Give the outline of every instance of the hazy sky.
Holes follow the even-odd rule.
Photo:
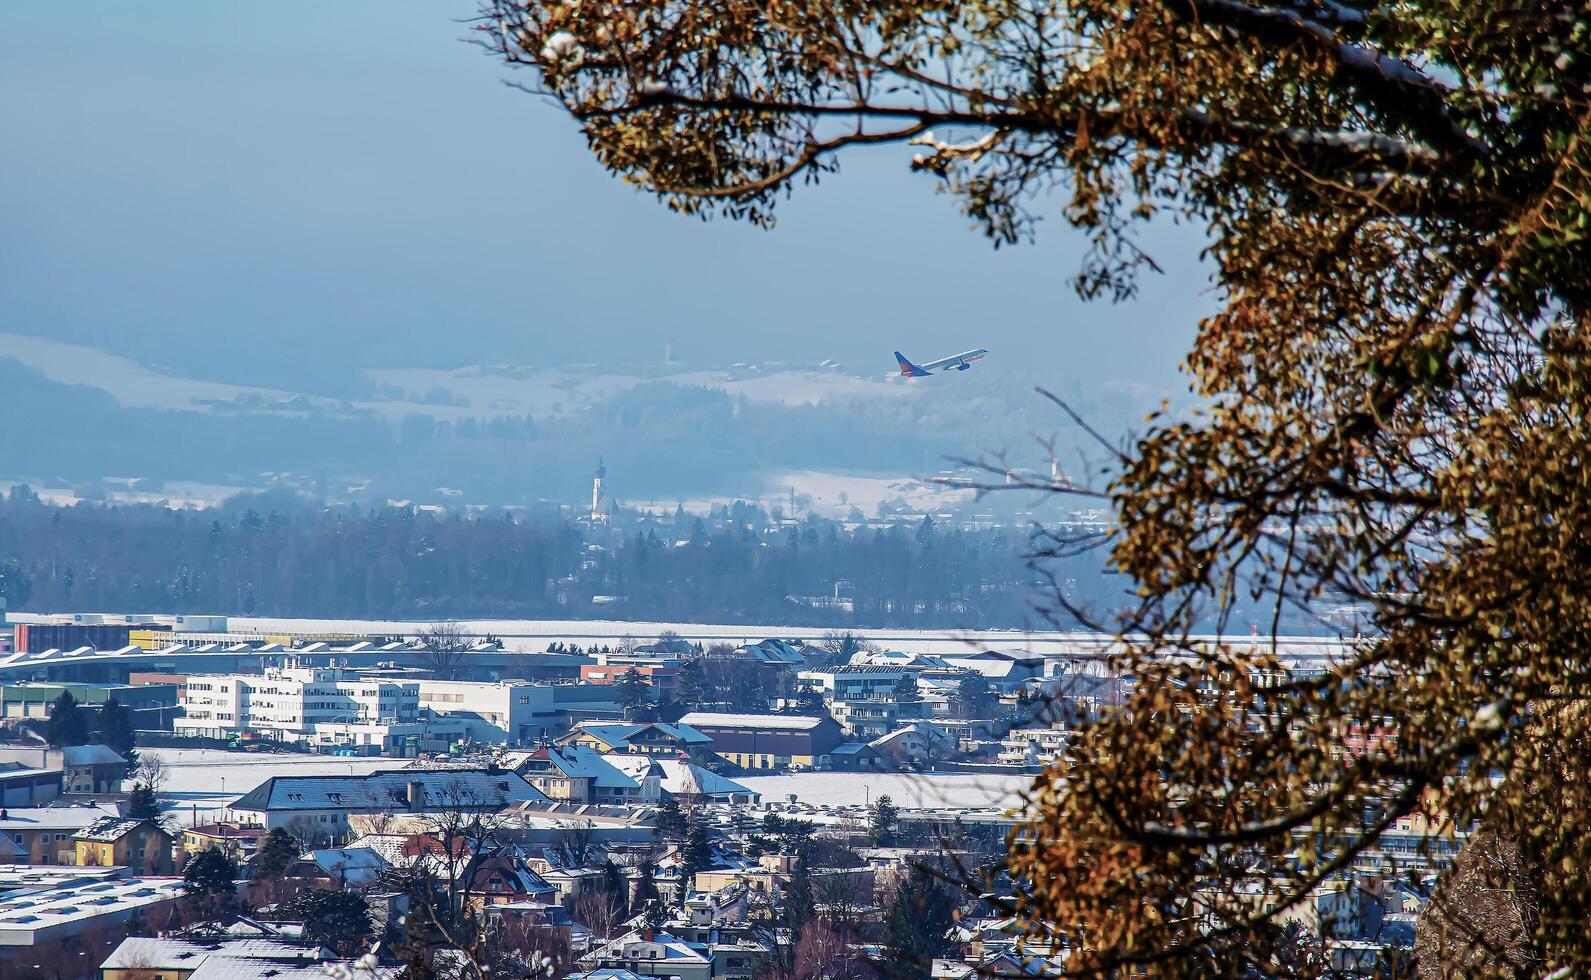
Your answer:
[[[978,344],[1011,364],[1051,363],[1058,379],[1125,379],[1181,388],[1172,371],[1208,298],[1196,233],[1164,228],[1148,243],[1169,274],[1147,279],[1138,302],[1081,304],[1070,291],[1082,240],[1058,220],[1046,221],[1038,245],[994,251],[926,176],[909,174],[904,151],[845,158],[843,174],[788,201],[776,232],[678,217],[598,169],[572,123],[555,107],[501,85],[508,69],[462,41],[469,0],[94,3],[6,0],[0,21],[0,329],[95,344],[194,374],[282,383],[298,371],[323,379],[351,367],[602,360],[630,348],[633,360],[660,358],[665,340],[693,362],[839,359],[859,370],[886,372],[896,347],[926,359]]]

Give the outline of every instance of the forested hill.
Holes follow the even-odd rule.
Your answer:
[[[703,520],[682,516],[656,521],[623,520],[621,527],[592,529],[554,517],[442,514],[403,508],[358,511],[330,508],[281,495],[240,497],[213,511],[180,511],[158,506],[49,506],[20,487],[0,503],[0,591],[13,609],[150,611],[350,618],[539,617],[958,628],[1034,625],[1035,574],[1025,565],[1026,536],[1001,530],[962,531],[920,521],[849,531],[839,523],[814,521],[797,527],[758,528],[744,507]],[[1075,582],[1100,581],[1097,568],[1066,571]],[[822,601],[837,594],[849,603],[839,608]]]

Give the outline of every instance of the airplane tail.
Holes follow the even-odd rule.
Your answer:
[[[900,369],[900,375],[908,377],[922,377],[929,376],[929,373],[911,362],[897,350],[894,354]]]

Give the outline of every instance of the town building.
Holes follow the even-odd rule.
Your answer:
[[[714,958],[709,948],[702,944],[690,943],[667,933],[644,930],[627,934],[600,946],[579,959],[580,965],[591,970],[608,969],[630,970],[644,977],[669,977],[678,980],[712,980],[714,973]]]
[[[829,753],[843,742],[841,729],[834,719],[827,717],[691,712],[681,718],[679,722],[711,738],[710,750],[726,761],[746,769],[827,768],[830,762]]]
[[[828,671],[806,671],[799,675],[802,680],[814,685],[824,693],[834,718],[846,732],[859,738],[873,739],[897,729],[902,721],[921,717],[925,706],[919,701],[903,700],[896,691],[910,681],[915,686],[919,671],[895,666],[869,665],[847,665]]]
[[[113,698],[133,713],[135,727],[153,730],[168,728],[179,703],[177,685],[168,683],[142,684],[109,684],[23,682],[0,685],[0,718],[44,720],[48,718],[53,704],[63,693],[69,693],[80,704],[94,709]]]
[[[632,672],[639,680],[655,690],[657,699],[672,698],[677,690],[679,677],[684,661],[671,657],[660,658],[642,655],[597,654],[598,663],[581,665],[580,677],[583,682],[599,685],[613,685]]]
[[[332,958],[331,952],[323,947],[273,938],[196,939],[132,937],[124,940],[100,966],[101,980],[185,980],[196,975],[233,980],[267,978],[274,980],[297,980],[301,977],[328,977],[333,975],[323,968]],[[396,972],[394,968],[378,975],[383,977]]]
[[[419,683],[367,679],[341,669],[294,666],[270,669],[262,675],[190,675],[183,700],[185,715],[174,722],[176,732],[222,739],[245,731],[282,742],[307,743],[321,751],[346,750],[365,755],[414,756],[425,728],[419,717]]]
[[[173,836],[153,820],[136,818],[107,817],[75,833],[72,838],[75,848],[74,863],[80,866],[126,867],[142,875],[165,875],[174,873]]]
[[[420,679],[419,684],[419,706],[424,720],[461,723],[463,734],[478,743],[526,745],[563,734],[572,723],[591,718],[618,718],[622,709],[613,699],[612,686],[592,684],[556,684],[522,681],[481,682]]]
[[[447,810],[494,812],[519,803],[549,802],[547,797],[515,772],[492,768],[392,769],[365,775],[276,776],[270,778],[232,803],[228,809],[242,822],[268,829],[284,828],[302,838],[335,838],[349,833],[349,815],[418,815]]]
[[[76,859],[76,847],[73,835],[110,817],[119,816],[119,812],[110,805],[57,805],[45,807],[8,808],[0,812],[0,834],[21,848],[22,855],[13,859],[20,863],[36,865],[72,865]]]
[[[128,920],[138,917],[148,921],[160,910],[174,906],[186,893],[182,879],[167,877],[111,877],[108,870],[105,876],[78,880],[69,884],[35,890],[25,889],[0,897],[0,947],[34,947],[49,944],[69,945],[81,936],[123,926]],[[0,951],[0,966],[13,954]]]
[[[658,722],[635,723],[586,721],[579,724],[558,740],[558,744],[582,746],[601,753],[617,753],[675,757],[710,745],[712,740],[708,735],[683,722],[673,724]]]
[[[59,772],[61,792],[68,795],[120,794],[127,767],[126,759],[106,746],[96,744],[56,748],[40,743],[0,744],[0,766],[11,766],[17,771]]]

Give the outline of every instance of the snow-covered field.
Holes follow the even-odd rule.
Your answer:
[[[268,753],[248,754],[212,749],[147,748],[139,750],[140,755],[158,757],[166,768],[167,778],[160,794],[170,801],[168,808],[177,823],[185,825],[221,818],[224,807],[273,776],[359,774],[404,767],[411,760],[397,759],[346,758],[331,756]]]
[[[612,643],[628,636],[645,642],[669,630],[690,641],[744,643],[772,637],[818,640],[825,632],[823,628],[764,625],[734,625],[604,620],[463,620],[458,625],[468,633],[498,636],[509,650],[540,652],[551,642]],[[965,653],[980,649],[1020,650],[1050,656],[1097,651],[1110,641],[1108,637],[1091,633],[1020,631],[1015,629],[974,631],[938,630],[858,629],[853,631],[861,638],[886,649],[935,654]],[[228,626],[234,632],[323,632],[383,635],[411,635],[430,623],[408,621],[329,620],[231,617]]]
[[[1003,810],[1020,806],[1022,792],[1031,785],[1032,776],[965,773],[904,774],[829,772],[766,776],[736,777],[736,781],[761,794],[764,802],[781,802],[794,793],[798,802],[815,806],[863,806],[887,794],[899,808],[930,808],[951,807],[965,809],[990,807]]]

